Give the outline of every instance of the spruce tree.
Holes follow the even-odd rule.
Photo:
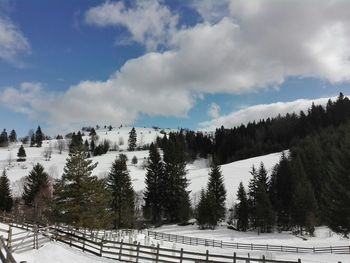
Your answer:
[[[4,169],[0,178],[0,211],[3,212],[10,212],[12,208],[13,204],[13,200],[10,187],[10,183],[6,173],[6,170]]]
[[[144,199],[145,203],[143,209],[145,217],[150,220],[152,224],[157,224],[161,222],[162,212],[162,202],[163,192],[165,184],[164,177],[164,165],[161,158],[160,154],[156,146],[152,142],[149,151],[149,156],[145,181],[146,187],[144,194]]]
[[[61,179],[57,180],[54,186],[54,192],[52,206],[52,214],[53,220],[72,225],[76,227],[99,228],[106,225],[107,221],[106,217],[108,197],[103,181],[92,175],[93,170],[97,165],[97,163],[93,164],[92,161],[87,159],[86,152],[81,148],[75,148],[69,155],[66,164],[64,168],[64,172]]]
[[[237,196],[238,203],[235,206],[235,217],[237,220],[237,230],[242,231],[247,231],[248,227],[249,219],[249,207],[248,202],[247,195],[242,182],[241,182],[238,189]]]
[[[109,175],[107,179],[107,186],[111,194],[111,203],[110,207],[112,212],[113,222],[114,228],[127,228],[133,226],[134,218],[134,199],[135,195],[134,191],[132,187],[131,179],[128,171],[125,158],[122,155],[113,162]]]
[[[129,151],[133,151],[135,150],[137,145],[136,146],[137,140],[137,136],[135,128],[133,127],[129,133],[128,145],[128,149]]]
[[[169,141],[164,149],[164,158],[165,170],[164,177],[167,183],[164,188],[164,195],[162,199],[164,208],[165,216],[170,222],[175,222],[179,223],[187,221],[190,215],[190,205],[189,192],[187,191],[188,183],[186,176],[187,172],[186,169],[186,165],[184,149],[182,144],[174,139]]]
[[[213,203],[211,199],[209,199],[207,194],[205,190],[203,189],[202,188],[199,201],[196,207],[196,217],[197,223],[200,229],[213,228],[216,224],[215,213],[213,213]]]
[[[7,129],[3,129],[3,130],[0,135],[0,147],[7,147],[8,145],[8,136],[6,130]]]
[[[293,180],[292,203],[291,202],[292,209],[291,216],[292,214],[292,220],[295,225],[299,226],[301,235],[303,230],[303,227],[307,227],[309,231],[313,235],[313,228],[315,224],[315,220],[317,205],[312,186],[304,170],[303,165],[299,157],[296,157],[293,164]]]
[[[9,137],[9,141],[13,143],[13,142],[17,142],[17,135],[15,131],[16,130],[11,130]]]
[[[290,161],[283,152],[279,163],[275,166],[271,175],[270,186],[270,195],[273,207],[277,214],[277,223],[280,228],[284,230],[288,230],[291,225],[291,212],[292,190],[292,173],[291,168]]]
[[[33,133],[30,138],[30,147],[34,147],[36,142],[35,135],[34,133]]]
[[[225,191],[223,176],[218,165],[213,162],[210,173],[209,174],[209,179],[207,187],[207,197],[212,203],[212,212],[214,216],[214,227],[221,220],[225,219],[225,214],[226,210],[225,206],[226,194],[226,189]]]
[[[17,155],[18,159],[17,161],[21,162],[26,160],[26,153],[24,148],[23,145],[21,145],[18,151]]]
[[[37,163],[29,173],[29,174],[25,179],[24,189],[23,191],[22,198],[24,202],[30,209],[32,213],[31,215],[34,220],[36,220],[41,217],[42,213],[46,207],[46,203],[51,196],[49,177],[49,175],[45,172],[44,168],[41,164]]]
[[[35,133],[35,142],[37,147],[41,147],[42,146],[42,142],[44,139],[44,135],[39,125]]]

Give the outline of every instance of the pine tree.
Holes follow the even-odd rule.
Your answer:
[[[34,147],[36,142],[35,135],[34,133],[33,133],[30,138],[30,147]]]
[[[248,222],[249,216],[249,207],[248,202],[247,195],[242,182],[240,182],[237,194],[237,200],[240,202],[235,205],[235,217],[237,220],[237,229],[240,231],[247,231],[249,220]]]
[[[35,220],[41,217],[42,213],[45,208],[45,204],[51,196],[49,176],[44,170],[44,168],[41,164],[37,163],[30,172],[28,176],[27,175],[25,179],[24,190],[22,196],[22,198],[27,206],[31,208],[32,212],[32,216]]]
[[[17,142],[17,136],[15,130],[12,130],[10,133],[9,137],[9,141],[12,142]]]
[[[42,142],[44,139],[44,134],[43,134],[41,129],[39,125],[35,133],[35,142],[37,147],[41,147],[42,146]]]
[[[145,204],[143,208],[145,216],[145,218],[150,219],[151,223],[156,224],[161,223],[162,209],[162,199],[165,182],[164,181],[164,165],[161,158],[160,154],[156,146],[152,142],[149,151],[149,158],[148,162],[145,182],[146,186],[144,197]]]
[[[277,222],[278,226],[285,230],[289,229],[291,225],[291,212],[292,190],[292,174],[291,170],[290,161],[283,152],[279,163],[275,166],[271,175],[270,186],[270,194],[273,207],[277,214]]]
[[[202,188],[199,201],[196,208],[196,218],[198,226],[202,229],[210,228],[214,228],[216,224],[215,213],[213,213],[213,204],[212,200],[208,197],[207,192],[203,189]]]
[[[182,144],[174,139],[174,140],[169,141],[164,149],[164,156],[165,170],[164,177],[167,183],[164,188],[164,195],[162,199],[164,208],[165,216],[170,222],[184,222],[188,220],[190,213],[190,204],[189,193],[186,189],[188,186],[188,182],[186,176],[187,172],[186,169],[186,165],[184,149]]]
[[[26,153],[24,148],[23,145],[21,145],[18,151],[17,155],[18,159],[17,161],[21,162],[26,160]]]
[[[134,200],[135,194],[132,187],[131,179],[129,173],[127,169],[126,160],[122,157],[117,158],[112,165],[111,170],[108,176],[107,183],[108,188],[111,194],[111,210],[113,214],[113,222],[114,228],[132,227],[134,220]]]
[[[133,165],[136,165],[138,162],[138,160],[136,156],[133,156],[132,160],[131,161]]]
[[[0,178],[0,211],[5,212],[10,212],[12,208],[13,204],[13,200],[10,187],[10,183],[6,173],[6,170],[4,169]]]
[[[135,128],[133,127],[129,133],[128,146],[128,150],[130,151],[134,151],[136,148],[137,136]]]
[[[303,227],[307,227],[309,231],[313,232],[312,230],[315,224],[315,216],[317,208],[317,205],[312,186],[304,170],[303,165],[299,157],[297,157],[294,162],[293,167],[293,181],[292,202],[291,207],[292,205],[292,220],[295,225],[299,226],[301,235],[302,233]]]
[[[211,212],[213,213],[214,217],[214,226],[216,226],[219,220],[225,219],[225,215],[226,209],[225,210],[226,191],[224,186],[224,182],[223,177],[220,170],[220,167],[213,162],[210,173],[209,174],[209,179],[207,187],[207,198],[211,201],[213,205],[213,209]]]
[[[7,147],[8,145],[8,136],[6,130],[7,129],[3,129],[3,130],[0,135],[0,147]]]
[[[61,179],[57,180],[54,186],[54,190],[52,206],[52,216],[53,220],[72,225],[76,227],[99,228],[107,224],[107,202],[109,201],[109,197],[102,181],[92,174],[93,169],[97,166],[97,163],[93,164],[92,161],[87,159],[86,152],[81,148],[75,148],[69,155],[64,169],[64,173]]]

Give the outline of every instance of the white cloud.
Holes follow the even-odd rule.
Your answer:
[[[213,118],[218,118],[220,115],[220,106],[215,103],[211,103],[211,104],[208,110],[208,115],[209,117],[215,119]]]
[[[287,102],[279,102],[268,104],[263,104],[251,106],[231,113],[230,114],[216,117],[209,121],[203,122],[199,124],[199,127],[204,130],[214,130],[222,126],[222,125],[226,128],[230,128],[251,122],[278,116],[279,114],[284,115],[288,113],[294,113],[298,114],[302,111],[307,111],[307,109],[311,107],[313,101],[315,105],[325,105],[330,98],[319,98],[314,100],[300,99],[295,101]],[[336,97],[333,97],[332,100],[336,100]]]
[[[172,14],[170,10],[165,6],[160,4],[158,0],[144,1],[146,0],[136,0],[131,7],[127,7],[123,2],[112,2],[108,1],[98,6],[92,8],[87,11],[85,15],[85,21],[89,24],[103,27],[110,26],[123,26],[130,32],[132,40],[145,45],[150,50],[155,50],[160,45],[165,44],[175,30],[178,22],[178,17]],[[116,42],[124,42],[119,40]]]
[[[45,109],[40,102],[25,104],[31,106],[33,111],[44,112],[47,116],[47,121],[53,123],[58,122],[62,125],[101,122],[109,123],[132,122],[141,114],[169,116],[185,116],[198,99],[209,93],[242,94],[279,86],[289,77],[315,77],[333,83],[350,81],[350,17],[347,12],[350,8],[350,1],[328,1],[308,0],[290,1],[266,0],[262,5],[260,1],[232,0],[230,4],[230,14],[216,22],[206,21],[189,28],[175,29],[177,19],[168,8],[157,1],[138,1],[131,7],[127,7],[121,2],[107,2],[91,9],[86,14],[86,22],[101,26],[118,25],[126,27],[130,32],[133,40],[145,44],[150,47],[166,41],[168,50],[161,52],[150,52],[137,58],[128,60],[114,75],[103,81],[82,81],[61,94],[52,95],[48,93],[44,96],[52,98],[51,107]]]
[[[225,16],[229,15],[229,0],[218,0],[220,1],[214,0],[193,0],[188,4],[191,6],[198,12],[205,21],[208,21],[213,23],[217,22],[223,18]]]
[[[5,17],[0,15],[0,59],[11,63],[19,65],[16,57],[20,54],[25,54],[29,53],[31,49],[28,41],[26,37],[22,33],[17,26],[14,25],[9,19]]]

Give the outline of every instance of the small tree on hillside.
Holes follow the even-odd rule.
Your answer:
[[[132,160],[131,160],[133,165],[136,165],[138,162],[138,160],[136,156],[133,156]]]
[[[0,147],[7,147],[8,145],[8,136],[5,128],[1,133],[0,136]]]
[[[25,161],[26,159],[26,153],[23,145],[21,145],[18,151],[17,156],[18,157],[17,161],[20,162]]]
[[[42,131],[40,126],[39,125],[35,133],[35,142],[37,147],[41,147],[42,146],[42,142],[44,139],[44,135]]]
[[[134,151],[136,148],[137,136],[135,128],[133,127],[129,133],[128,146],[128,150],[130,151]]]
[[[17,135],[15,131],[16,130],[12,130],[10,133],[9,137],[9,141],[12,142],[12,143],[17,141]]]
[[[11,194],[10,183],[6,173],[6,170],[4,169],[0,178],[0,211],[5,212],[10,212],[12,208],[13,204],[13,199]]]

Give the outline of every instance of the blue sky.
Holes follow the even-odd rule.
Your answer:
[[[350,20],[348,14],[350,3],[345,1],[286,1],[265,0],[263,7],[258,1],[229,0],[215,1],[206,0],[200,1],[116,1],[54,0],[46,1],[0,0],[0,124],[8,130],[14,128],[22,135],[39,124],[51,133],[64,132],[86,125],[100,124],[172,127],[197,128],[213,128],[219,125],[231,126],[254,119],[258,116],[253,110],[242,118],[242,112],[259,104],[265,104],[262,117],[301,109],[286,103],[283,108],[268,106],[277,102],[291,102],[303,98],[302,106],[307,109],[313,99],[336,96],[340,91],[349,95],[350,67]]]

